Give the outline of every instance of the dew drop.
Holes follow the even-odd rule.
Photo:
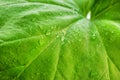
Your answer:
[[[51,59],[47,59],[48,63],[50,60]]]
[[[115,31],[110,32],[113,34],[114,32]]]
[[[51,26],[51,29],[54,29],[54,26]]]
[[[36,50],[38,47],[39,46],[35,46]]]
[[[31,76],[32,80],[34,77],[35,76]]]
[[[62,35],[61,39],[62,43],[65,39],[65,36],[66,32],[64,31],[62,31]]]
[[[75,53],[77,50],[78,49],[75,49]]]
[[[44,76],[47,74],[43,73],[43,77]]]
[[[62,15],[62,13],[58,13],[61,15]]]
[[[0,43],[3,43],[5,41],[1,40],[0,39]]]
[[[40,73],[37,73],[38,76]]]
[[[42,7],[45,9],[47,9],[47,6]]]
[[[95,33],[92,35],[92,39],[95,39],[96,38],[96,34]]]
[[[60,35],[55,36],[58,38],[59,36]]]
[[[50,32],[47,32],[46,35],[50,35]]]
[[[105,35],[108,35],[108,32],[106,32]]]
[[[77,41],[81,42],[83,40],[80,39]]]
[[[63,42],[65,38],[64,35],[61,39],[62,43]]]
[[[70,43],[69,39],[68,42],[69,43]]]

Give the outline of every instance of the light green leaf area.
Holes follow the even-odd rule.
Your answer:
[[[0,0],[0,80],[120,80],[120,0]]]

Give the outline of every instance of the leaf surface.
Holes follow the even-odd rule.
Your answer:
[[[0,0],[0,80],[120,80],[120,65],[119,60],[120,62],[120,28],[120,0]]]

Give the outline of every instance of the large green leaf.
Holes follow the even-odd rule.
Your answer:
[[[120,80],[120,22],[120,0],[0,0],[0,80]]]

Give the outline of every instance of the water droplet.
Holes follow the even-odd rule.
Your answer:
[[[114,39],[113,38],[109,38],[110,41],[112,42]]]
[[[92,39],[95,39],[96,38],[96,34],[95,33],[92,35]]]
[[[46,35],[50,35],[50,32],[47,32]]]
[[[66,33],[66,31],[64,30],[62,32],[64,36]]]
[[[108,32],[106,32],[105,35],[108,35]]]
[[[65,33],[67,32],[63,31],[62,30],[62,35],[61,39],[62,43],[65,39]]]
[[[45,9],[48,7],[46,6],[42,7]]]
[[[62,15],[62,13],[58,13],[61,15]]]
[[[64,73],[64,70],[62,68],[61,72]]]
[[[59,36],[60,35],[55,36],[58,38]]]
[[[97,44],[97,48],[99,45],[100,44]]]
[[[37,73],[38,76],[40,73]]]
[[[65,38],[64,35],[61,39],[62,43],[63,42]]]
[[[48,63],[50,60],[51,59],[47,59]]]
[[[43,77],[44,76],[47,74],[43,73]]]
[[[81,42],[83,40],[80,39],[77,41]]]
[[[35,76],[31,76],[32,80],[34,77]]]
[[[110,15],[107,13],[105,13],[105,15]]]
[[[36,50],[38,47],[39,46],[35,46]]]
[[[115,31],[110,32],[113,34],[114,32]]]
[[[79,50],[77,49],[76,47],[75,52]]]
[[[51,29],[54,29],[54,26],[51,26]]]
[[[5,41],[1,40],[0,39],[0,43],[3,43]]]
[[[97,35],[94,33],[93,36],[94,37]]]
[[[70,43],[69,39],[68,42],[69,43]]]

